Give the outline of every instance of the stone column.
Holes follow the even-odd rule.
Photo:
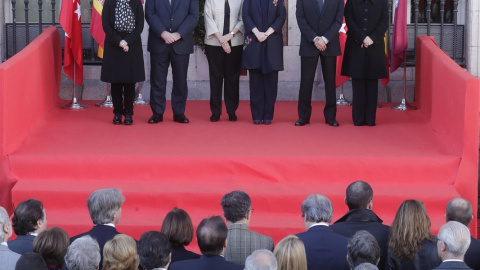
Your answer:
[[[459,0],[462,1],[467,1],[466,34],[466,66],[468,71],[476,77],[480,77],[480,67],[479,69],[480,56],[480,1],[476,0]]]

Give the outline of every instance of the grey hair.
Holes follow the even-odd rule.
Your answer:
[[[4,208],[0,206],[0,243],[6,241],[6,239],[5,234],[3,229],[4,225],[8,225],[11,226],[11,225],[8,213],[7,212]]]
[[[303,202],[301,206],[301,210],[306,219],[306,221],[318,223],[319,222],[325,222],[329,223],[332,221],[333,211],[333,207],[330,200],[325,196],[321,194],[312,194],[307,197]]]
[[[363,263],[361,264],[359,264],[356,268],[355,266],[354,270],[378,270],[378,267],[376,265],[369,263]]]
[[[101,258],[100,253],[100,249],[97,241],[90,236],[86,235],[75,240],[68,248],[68,250],[65,256],[65,263],[69,270],[96,270],[99,265]]]
[[[273,253],[269,250],[265,249],[255,250],[251,255],[250,254],[247,258],[245,264],[245,270],[277,270],[277,262],[276,258]]]
[[[463,224],[459,222],[455,221],[450,221],[445,224],[441,226],[438,234],[438,238],[445,244],[447,248],[447,252],[455,257],[460,257],[465,254],[471,242],[470,233],[469,229]]]
[[[120,189],[108,188],[106,189],[100,189],[95,191],[91,193],[87,201],[87,204],[90,216],[94,224],[100,225],[112,222],[114,218],[114,213],[120,209],[125,199],[125,198],[122,194]]]

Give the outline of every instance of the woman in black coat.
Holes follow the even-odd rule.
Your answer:
[[[348,28],[341,74],[352,78],[353,96],[353,101],[352,116],[354,125],[359,126],[367,125],[370,126],[375,126],[377,100],[378,96],[378,79],[387,77],[384,37],[386,31],[388,27],[388,17],[387,0],[347,0],[344,13],[346,24]]]
[[[278,71],[283,70],[283,45],[282,28],[286,18],[286,10],[283,0],[244,0],[242,12],[242,16],[245,29],[245,41],[242,62],[242,67],[249,70],[250,82],[250,103],[253,121],[254,124],[271,124],[273,117],[278,85]]]
[[[114,115],[113,123],[117,125],[122,123],[122,115],[125,115],[124,125],[129,125],[133,124],[133,106],[135,95],[135,83],[140,82],[145,80],[145,76],[141,35],[144,25],[144,13],[142,3],[138,0],[106,0],[102,12],[102,22],[104,31],[106,35],[104,45],[104,56],[102,64],[101,77],[102,81],[111,83],[111,92],[114,109],[113,111]]]

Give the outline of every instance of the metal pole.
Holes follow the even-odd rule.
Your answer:
[[[109,89],[109,85],[110,84],[106,83],[106,95],[105,99],[101,102],[95,104],[96,106],[101,107],[109,107],[109,108],[113,107],[113,104],[111,96]]]
[[[77,102],[76,93],[75,72],[75,63],[74,65],[73,86],[72,101],[69,103],[62,106],[63,109],[76,110],[84,109],[88,107],[87,106],[79,103]]]
[[[407,99],[406,96],[406,52],[404,52],[404,61],[403,65],[404,71],[404,76],[403,81],[404,85],[403,97],[401,103],[392,107],[393,110],[403,110],[401,111],[410,110],[416,110],[416,107],[407,103],[406,100]]]
[[[138,95],[134,102],[135,105],[147,105],[150,103],[144,99],[141,92],[143,83],[142,82],[138,82]],[[342,89],[343,91],[343,87],[342,85]]]

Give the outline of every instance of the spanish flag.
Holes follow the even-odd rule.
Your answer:
[[[385,86],[389,83],[390,77],[389,67],[388,50],[387,37],[385,32],[384,38],[385,50],[386,63],[387,77],[387,78],[380,79],[380,82]]]
[[[91,17],[90,28],[90,32],[92,36],[99,45],[98,50],[98,57],[103,58],[103,50],[104,46],[105,34],[103,30],[102,21],[102,15],[103,5],[105,0],[93,0],[92,12]]]

